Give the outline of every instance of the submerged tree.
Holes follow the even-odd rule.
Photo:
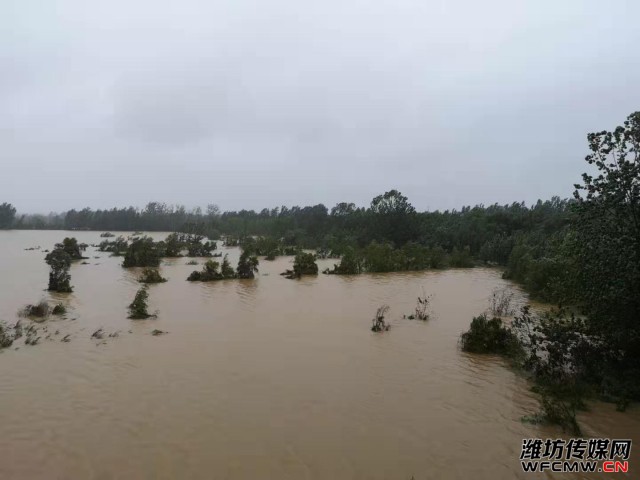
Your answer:
[[[325,270],[324,273],[333,274],[343,274],[341,275],[360,274],[363,270],[363,263],[362,256],[352,247],[347,247],[343,256],[339,264],[335,264],[333,270]]]
[[[192,257],[208,257],[212,255],[212,251],[217,248],[216,242],[212,242],[208,241],[203,242],[204,236],[200,235],[186,235],[185,242],[187,250],[187,256]]]
[[[148,290],[146,285],[138,290],[133,301],[128,307],[129,311],[129,319],[145,319],[150,317],[155,316],[148,313]]]
[[[230,263],[228,259],[228,255],[225,255],[222,263],[220,272],[223,278],[233,278],[237,275]]]
[[[161,257],[158,245],[149,237],[143,236],[145,237],[134,238],[128,247],[124,257],[123,267],[155,267],[159,266]]]
[[[230,264],[227,255],[225,255],[221,266],[219,262],[212,260],[207,261],[204,265],[202,270],[192,272],[187,279],[189,281],[201,281],[205,282],[210,281],[220,280],[237,278],[238,276]]]
[[[152,283],[162,283],[168,280],[162,276],[157,269],[153,268],[145,268],[142,273],[141,277],[137,280],[141,283],[151,284]]]
[[[55,248],[62,250],[68,254],[72,260],[77,260],[85,258],[82,255],[81,251],[86,249],[86,244],[79,244],[76,238],[72,237],[66,237],[62,242],[55,245]]]
[[[299,252],[294,259],[294,264],[293,269],[295,276],[299,277],[303,275],[316,275],[318,272],[318,267],[316,263],[316,259],[315,255],[311,253]]]
[[[518,346],[518,342],[516,336],[512,333],[511,329],[504,325],[501,319],[497,317],[489,318],[484,313],[472,319],[469,330],[461,335],[460,340],[460,344],[463,351],[474,353],[483,353],[506,354]]]
[[[170,234],[169,234],[163,243],[164,249],[164,256],[169,257],[181,257],[181,252],[185,249],[185,244],[181,234],[175,232]]]
[[[203,281],[203,282],[223,279],[223,278],[219,270],[219,262],[212,260],[208,260],[204,265],[202,271],[193,271],[186,280],[191,281]]]
[[[119,236],[111,241],[107,240],[103,240],[98,246],[99,251],[104,252],[111,252],[114,256],[118,256],[122,255],[126,251],[128,247],[128,242],[123,236]]]
[[[258,267],[259,263],[258,259],[255,255],[251,255],[248,250],[244,250],[241,255],[236,270],[238,278],[241,278],[245,279],[250,278],[254,278],[256,273],[258,272]]]
[[[48,290],[59,292],[71,292],[72,288],[70,284],[71,277],[69,272],[72,260],[69,254],[62,249],[56,248],[45,257],[45,261],[50,267]]]

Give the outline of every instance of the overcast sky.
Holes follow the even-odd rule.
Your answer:
[[[12,202],[20,212],[45,212],[85,207],[141,206],[153,200],[195,207],[217,202],[224,210],[324,203],[329,207],[342,200],[366,206],[373,196],[393,188],[401,190],[418,209],[447,209],[469,204],[545,199],[554,195],[569,196],[585,168],[586,132],[613,128],[640,107],[640,1],[398,0],[205,0],[108,0],[0,0],[0,202]]]

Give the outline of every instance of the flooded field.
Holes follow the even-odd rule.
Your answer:
[[[457,347],[458,338],[473,316],[487,308],[490,293],[507,283],[496,270],[482,269],[352,276],[319,276],[290,281],[278,274],[291,266],[292,257],[281,257],[270,263],[262,259],[257,279],[196,283],[184,281],[191,271],[202,267],[187,265],[188,258],[164,259],[160,272],[170,281],[150,287],[150,309],[158,312],[158,319],[139,321],[127,320],[127,307],[138,288],[139,269],[122,269],[121,260],[89,247],[87,265],[75,262],[71,270],[74,293],[52,295],[46,292],[48,270],[43,251],[69,235],[89,244],[100,243],[99,232],[1,231],[0,236],[0,319],[14,323],[19,309],[42,298],[64,303],[69,309],[65,318],[48,320],[47,335],[38,346],[26,346],[21,339],[0,353],[0,479],[411,479],[493,479],[540,478],[520,471],[519,456],[523,438],[563,436],[558,428],[523,424],[520,418],[537,410],[537,402],[526,381],[495,357],[464,354]],[[610,404],[596,404],[579,417],[586,436],[640,439],[640,410],[636,405],[622,415]],[[433,296],[432,318],[427,322],[404,320],[402,315],[411,313],[422,290]],[[377,306],[389,304],[390,332],[376,335],[369,330]],[[635,478],[640,468],[639,446],[635,444],[628,478]],[[96,341],[90,334],[100,327],[119,336]],[[239,249],[219,248],[236,265]],[[168,331],[167,335],[151,336],[153,329]],[[335,261],[319,261],[321,270]],[[573,478],[603,478],[587,474]],[[59,340],[69,333],[70,343]]]

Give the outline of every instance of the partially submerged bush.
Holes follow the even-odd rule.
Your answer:
[[[49,305],[47,301],[43,299],[36,304],[31,304],[27,305],[19,312],[19,316],[26,317],[30,317],[36,319],[43,319],[47,317],[52,312]]]
[[[240,258],[235,272],[229,261],[227,255],[225,255],[222,264],[216,261],[210,260],[205,263],[202,270],[192,272],[187,279],[189,281],[211,281],[238,278],[245,279],[254,278],[255,274],[258,270],[258,260],[256,256],[250,255],[248,251],[243,251]]]
[[[186,280],[191,281],[208,281],[219,280],[223,279],[223,278],[219,270],[219,262],[212,260],[208,260],[204,265],[202,271],[193,271]]]
[[[62,315],[66,314],[67,310],[65,306],[61,303],[57,303],[53,308],[51,312],[54,315]]]
[[[463,351],[474,353],[508,354],[518,347],[518,341],[516,337],[509,328],[504,326],[502,320],[496,317],[489,319],[486,314],[482,314],[472,319],[469,331],[462,334],[460,338],[461,347]]]
[[[501,289],[496,289],[493,291],[489,300],[489,311],[491,315],[499,317],[512,316],[515,312],[515,308],[513,304],[514,292],[508,288],[503,288]]]
[[[469,331],[462,334],[460,341],[463,350],[475,353],[495,353],[509,357],[519,367],[530,373],[535,384],[532,390],[540,395],[541,411],[537,414],[522,419],[531,422],[550,422],[558,425],[574,434],[580,434],[580,429],[576,419],[576,412],[585,407],[583,398],[593,388],[592,379],[598,378],[595,373],[601,373],[601,358],[594,354],[600,347],[599,340],[585,336],[584,320],[562,310],[535,315],[531,314],[529,307],[525,306],[513,321],[511,327],[504,326],[501,319],[497,317],[488,320],[486,313],[474,318]]]
[[[426,295],[423,290],[423,295],[418,297],[415,309],[415,313],[406,317],[411,320],[416,319],[424,321],[428,320],[430,316],[430,304],[432,296],[430,295]]]
[[[109,232],[103,232],[105,233],[101,233],[100,236],[102,238],[108,238],[116,236],[113,233]]]
[[[157,283],[162,283],[168,280],[162,276],[157,269],[153,268],[145,268],[142,273],[141,277],[137,280],[142,283],[148,284]]]
[[[4,323],[0,322],[0,348],[6,348],[10,347],[13,343],[14,339],[14,335],[10,331],[10,330]]]
[[[203,265],[203,269],[200,271],[195,271],[191,273],[187,279],[189,281],[200,281],[204,282],[228,279],[236,278],[237,276],[228,260],[228,255],[224,256],[222,267],[219,262],[213,260],[209,260]]]
[[[576,416],[578,410],[584,410],[585,407],[581,399],[577,398],[574,401],[562,398],[559,396],[542,392],[537,392],[541,394],[540,403],[540,412],[521,418],[525,422],[539,424],[545,423],[559,425],[563,430],[577,436],[583,434],[577,421]]]
[[[114,256],[118,256],[122,255],[126,252],[128,247],[128,243],[126,239],[122,236],[118,236],[115,240],[111,241],[107,240],[102,241],[98,246],[99,251],[104,252],[111,252]]]
[[[148,313],[148,291],[146,285],[138,290],[132,303],[128,306],[129,312],[129,319],[145,319],[156,316]]]
[[[371,330],[374,332],[381,332],[390,330],[390,324],[384,321],[385,316],[389,309],[389,306],[383,305],[378,308],[374,317],[372,320],[372,326]]]

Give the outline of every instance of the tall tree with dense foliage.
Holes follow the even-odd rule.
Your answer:
[[[576,294],[588,317],[590,332],[607,343],[612,362],[618,370],[622,369],[640,378],[640,112],[635,112],[628,117],[624,124],[611,132],[605,131],[589,134],[588,139],[591,152],[586,158],[587,162],[597,168],[597,174],[584,173],[582,185],[576,185],[576,217],[573,227],[573,246],[578,266],[577,275]]]
[[[371,234],[374,239],[383,240],[391,240],[396,246],[400,246],[414,238],[417,231],[417,219],[415,209],[409,202],[407,197],[402,195],[398,190],[391,190],[374,198],[371,203],[370,212],[373,216],[371,227]]]
[[[14,206],[10,204],[5,202],[5,203],[0,204],[0,229],[5,229],[9,228],[13,225],[15,218],[16,210]]]

